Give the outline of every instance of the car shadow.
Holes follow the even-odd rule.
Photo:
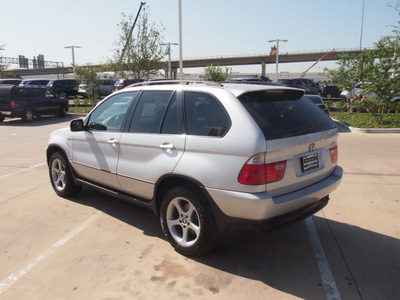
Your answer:
[[[0,126],[4,126],[27,127],[38,127],[42,126],[62,123],[70,121],[74,119],[80,118],[84,118],[86,116],[85,114],[67,113],[66,117],[61,118],[57,116],[49,115],[47,115],[39,117],[35,117],[33,121],[31,122],[25,122],[20,118],[7,118],[2,122],[0,122]]]
[[[222,237],[219,246],[212,252],[204,256],[190,259],[225,273],[219,274],[229,274],[265,283],[266,289],[272,288],[303,299],[321,299],[326,297],[310,242],[305,223],[301,221],[294,224],[276,229],[265,233],[245,231],[226,232]],[[357,295],[362,299],[392,299],[396,295],[400,295],[400,286],[397,281],[400,276],[400,243],[398,239],[352,225],[314,216],[315,223],[324,223],[330,228],[336,244],[341,254],[341,259],[347,267],[345,278],[335,278],[352,290],[353,296]],[[69,200],[85,205],[93,207],[123,222],[141,230],[148,236],[164,239],[158,217],[149,210],[117,199],[111,198],[91,189],[84,188],[76,198]],[[357,285],[362,285],[364,289],[359,289]]]

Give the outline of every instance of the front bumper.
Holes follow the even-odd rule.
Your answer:
[[[321,181],[296,191],[276,197],[272,198],[267,192],[255,194],[224,190],[209,188],[206,189],[222,213],[228,217],[233,218],[261,222],[297,211],[307,207],[313,207],[313,204],[326,197],[338,187],[341,181],[343,174],[343,169],[337,166],[332,174],[328,177]]]

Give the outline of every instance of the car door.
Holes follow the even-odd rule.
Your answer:
[[[75,132],[73,138],[73,147],[72,164],[78,175],[90,181],[96,182],[108,187],[119,189],[121,188],[116,175],[118,156],[120,149],[120,140],[124,122],[131,104],[136,96],[136,92],[128,92],[115,95],[107,99],[97,106],[85,120],[86,130],[79,132]]]
[[[41,92],[40,107],[40,111],[42,114],[45,113],[51,113],[57,111],[59,111],[59,102],[57,101],[56,96],[52,91],[46,88],[47,89],[36,89]]]
[[[126,192],[148,200],[152,200],[155,182],[162,176],[172,172],[184,152],[185,140],[182,107],[177,94],[173,91],[144,91],[141,95],[135,110],[128,132],[124,132],[121,137],[120,146],[120,151],[118,165],[118,176],[122,189]]]

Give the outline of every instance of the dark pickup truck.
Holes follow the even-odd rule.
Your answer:
[[[0,123],[7,117],[21,117],[26,122],[30,122],[37,116],[53,114],[57,114],[61,117],[65,117],[68,110],[68,100],[63,98],[58,98],[52,91],[47,88],[37,87],[23,87],[7,85],[2,85],[0,88]]]

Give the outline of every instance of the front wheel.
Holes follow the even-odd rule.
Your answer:
[[[63,197],[67,197],[76,195],[81,189],[81,185],[78,185],[74,182],[70,168],[62,154],[58,152],[56,152],[51,155],[49,162],[49,174],[52,186],[54,190],[59,196]]]
[[[189,256],[199,256],[212,250],[217,245],[219,234],[212,211],[205,199],[198,193],[196,193],[186,187],[175,187],[168,191],[163,200],[160,213],[160,220],[164,234],[167,239],[177,252]]]

